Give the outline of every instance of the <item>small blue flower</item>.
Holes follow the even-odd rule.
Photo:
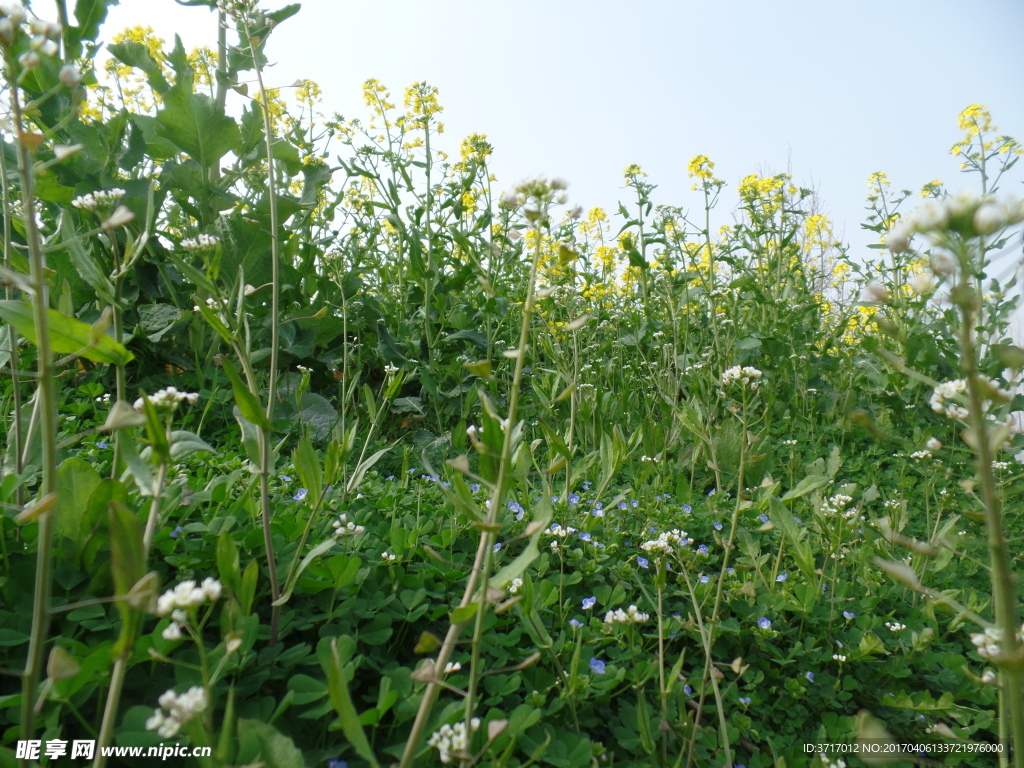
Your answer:
[[[300,488],[296,494],[293,497],[294,500],[300,501],[304,499],[308,493],[308,490],[304,488]]]
[[[451,486],[451,482],[447,481],[442,481],[442,483],[441,483],[443,487],[449,487]]]
[[[525,515],[525,511],[524,509],[520,509],[518,513],[516,515],[516,520],[519,521],[523,520],[523,519]]]
[[[386,479],[388,481],[392,481],[395,479],[395,475],[390,475],[384,479]]]
[[[589,490],[591,487],[591,482],[587,480],[582,482],[582,486],[583,490]]]
[[[729,567],[726,569],[726,573],[730,575],[734,575],[736,571],[737,570],[733,567]]]
[[[649,532],[654,533],[658,533],[658,531],[657,527],[653,526],[649,526]]]
[[[582,600],[582,606],[583,610],[588,610],[594,607],[596,603],[596,596],[591,596]]]
[[[581,540],[589,542],[592,538],[592,534],[585,532],[579,534],[579,537]]]
[[[622,501],[618,503],[618,509],[622,510],[626,510],[628,507],[627,503],[624,501]]]
[[[282,481],[287,482],[291,482],[292,480],[293,479],[289,476],[280,473],[279,477]]]
[[[603,509],[603,503],[599,501],[595,502],[594,506],[595,510],[599,510]]]
[[[406,470],[406,474],[410,474],[410,475],[416,472],[417,470],[418,469],[414,467]]]
[[[802,519],[798,518],[799,517],[794,517],[794,519],[798,524],[802,524]]]
[[[551,498],[551,502],[553,503],[557,503],[558,499],[558,496],[554,496],[554,494]]]
[[[590,660],[589,664],[592,671],[596,674],[605,674],[605,662],[595,657]]]
[[[632,508],[637,508],[639,505],[639,501],[635,499],[630,501],[630,507]]]
[[[579,495],[573,494],[569,494],[568,499],[568,504],[571,506],[575,506],[579,503],[580,499]]]
[[[846,620],[851,620],[855,618],[855,613],[853,612],[847,611],[843,611],[843,615]]]
[[[683,690],[685,695],[687,696],[691,696],[693,695],[693,691],[692,687],[688,684],[685,684]]]
[[[815,678],[814,673],[810,671],[808,671],[805,675],[806,679],[810,682],[813,683]]]
[[[699,578],[699,582],[702,583],[708,583],[710,579],[708,575],[704,574],[702,574]]]
[[[740,703],[745,706],[749,705],[751,702],[751,698],[749,697],[739,697],[739,703]]]
[[[600,508],[596,508],[593,513],[594,518],[595,517],[603,517],[605,516],[605,512],[604,510]]]
[[[496,554],[498,551],[499,553],[502,548],[503,544],[500,542],[496,542],[493,547],[493,550]]]
[[[108,447],[107,443],[103,442],[98,442],[94,444],[97,448],[102,450],[107,448]]]
[[[471,492],[475,494],[478,493],[480,489],[480,485],[476,483],[475,483],[470,486],[470,488]]]
[[[347,761],[340,759],[334,758],[336,759],[330,759],[327,764],[327,768],[348,768]]]
[[[688,514],[689,514],[693,511],[691,506],[687,504],[688,505],[683,505],[682,509],[683,513]]]
[[[713,489],[706,495],[709,497],[710,497],[714,496],[717,490],[718,489]]]
[[[762,523],[767,523],[769,520],[768,516],[765,514],[760,514],[758,518]]]
[[[720,522],[717,522],[713,523],[713,526],[716,530],[721,531],[724,527],[722,523]]]
[[[514,501],[509,501],[507,504],[507,508],[511,511],[517,513],[523,509],[519,503]]]
[[[771,621],[765,617],[762,617],[757,620],[757,624],[760,629],[765,630],[770,629],[771,625]]]
[[[649,569],[649,562],[646,558],[637,556],[637,564],[641,567],[645,569]]]
[[[578,629],[582,627],[584,623],[574,618],[569,621],[569,623],[574,629]]]
[[[175,527],[173,531],[168,535],[172,538],[178,538],[183,531],[183,527],[179,525],[179,526]]]
[[[775,580],[777,582],[785,582],[788,578],[788,574],[786,573],[782,573],[778,575],[777,576]]]
[[[697,554],[702,555],[708,555],[708,548],[705,544],[700,544],[696,549]]]

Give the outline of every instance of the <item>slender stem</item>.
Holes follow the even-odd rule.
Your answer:
[[[12,381],[12,407],[14,415],[13,423],[15,454],[15,472],[20,476],[24,467],[22,459],[25,441],[21,418],[21,385],[19,368],[18,337],[13,325],[7,324],[10,374]],[[0,185],[2,185],[3,231],[3,243],[4,263],[8,269],[12,269],[11,253],[12,229],[10,190],[10,182],[7,170],[6,154],[0,151]],[[21,507],[25,502],[25,491],[23,483],[18,483],[16,491],[16,502]],[[8,284],[5,288],[5,298],[10,301],[13,297],[13,289]]]
[[[29,251],[30,279],[33,290],[33,309],[37,351],[37,396],[41,411],[42,482],[39,492],[40,499],[55,491],[57,416],[47,311],[48,307],[48,292],[45,276],[46,262],[37,226],[31,155],[23,137],[27,132],[24,125],[19,89],[15,86],[10,89],[11,114],[13,118],[25,233]],[[37,556],[29,650],[24,671],[21,716],[21,740],[31,739],[35,731],[35,700],[43,665],[45,645],[49,629],[52,579],[52,511],[39,515],[36,546]],[[13,84],[15,67],[9,59],[7,65],[7,80]]]
[[[276,603],[280,595],[280,588],[272,538],[269,479],[272,469],[273,454],[271,442],[271,436],[276,398],[278,371],[280,320],[280,250],[275,169],[273,150],[273,128],[268,95],[255,45],[250,38],[249,43],[261,96],[268,170],[268,191],[270,218],[272,289],[270,367],[267,397],[266,415],[269,426],[261,428],[259,445],[260,457],[261,516],[265,551],[268,565],[272,603]],[[281,606],[272,604],[269,643],[274,646],[278,640]]]

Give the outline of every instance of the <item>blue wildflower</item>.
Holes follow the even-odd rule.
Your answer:
[[[788,574],[786,573],[782,573],[778,575],[777,576],[775,580],[777,582],[785,582],[788,578]]]
[[[697,554],[702,555],[708,555],[708,548],[705,544],[700,544],[696,549]]]
[[[597,674],[605,674],[605,662],[595,657],[590,659],[589,665],[592,671]]]
[[[282,481],[286,482],[290,482],[292,481],[292,477],[282,474],[278,476]]]
[[[568,498],[568,502],[570,506],[576,506],[580,500],[580,497],[576,494],[569,494]]]
[[[619,510],[625,510],[629,507],[625,501],[620,501],[617,506]]]
[[[847,611],[843,611],[843,615],[846,620],[851,620],[855,618],[855,613],[853,612]]]
[[[477,483],[473,483],[470,487],[471,492],[475,494],[479,492],[481,486]]]
[[[806,679],[810,682],[813,683],[815,679],[814,673],[810,671],[808,671],[805,675]]]
[[[713,523],[713,526],[716,530],[721,531],[724,527],[722,523],[720,522],[717,522]]]
[[[708,583],[710,579],[708,575],[704,574],[702,574],[699,578],[699,582],[702,583]]]
[[[684,694],[687,696],[691,696],[693,695],[693,691],[692,687],[688,684],[685,684],[683,688]]]
[[[749,697],[739,697],[739,703],[740,703],[745,706],[749,705],[751,702],[751,698]]]
[[[764,617],[762,617],[757,620],[757,624],[760,629],[765,630],[770,629],[771,625],[771,621]]]
[[[589,533],[584,532],[579,534],[579,538],[584,541],[590,541],[592,537],[593,536]]]
[[[582,606],[583,610],[588,610],[594,607],[596,603],[596,596],[591,596],[582,600]]]
[[[179,525],[174,528],[169,535],[172,538],[178,538],[183,531],[183,527]]]
[[[347,761],[340,759],[335,758],[328,760],[327,768],[348,768]]]
[[[500,551],[502,548],[503,544],[500,542],[496,542],[493,547],[493,551],[496,553]]]
[[[637,557],[637,562],[639,566],[645,569],[649,569],[649,562],[647,558],[641,557]]]
[[[582,627],[584,623],[574,618],[569,621],[569,623],[574,629],[578,629]]]
[[[304,488],[300,488],[296,494],[293,497],[294,500],[300,501],[304,499],[308,493],[308,490]]]
[[[689,514],[693,511],[691,506],[687,504],[688,505],[683,505],[682,510],[684,514]]]
[[[770,520],[769,519],[767,515],[762,513],[758,517],[758,518],[762,523],[766,523]]]
[[[634,499],[635,500],[631,500],[630,505],[632,508],[636,508],[640,505],[639,504],[638,500]]]
[[[103,442],[98,442],[94,444],[97,448],[102,450],[107,448],[108,447],[107,443]]]

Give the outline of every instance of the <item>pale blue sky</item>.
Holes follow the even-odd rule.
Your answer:
[[[686,176],[686,164],[696,154],[708,154],[729,186],[723,194],[723,209],[731,210],[738,181],[748,173],[792,171],[795,183],[818,188],[824,209],[861,259],[872,236],[860,230],[869,173],[883,169],[896,187],[917,190],[930,179],[942,179],[953,192],[967,183],[947,149],[960,137],[956,115],[971,102],[987,104],[999,129],[1024,141],[1024,44],[1024,4],[1018,0],[848,0],[844,2],[739,0],[614,3],[607,0],[522,0],[513,3],[484,0],[306,0],[300,13],[280,26],[269,42],[268,86],[286,85],[305,77],[323,86],[325,111],[364,117],[360,85],[372,76],[389,86],[399,104],[403,87],[422,79],[439,88],[450,152],[473,130],[487,135],[495,148],[493,167],[501,188],[536,172],[569,179],[572,203],[613,209],[622,192],[622,169],[638,162],[658,186],[654,202],[694,208],[700,203]],[[169,41],[179,32],[188,46],[214,43],[215,17],[207,9],[177,6],[172,0],[123,0],[110,14],[108,34],[131,24],[148,24]],[[1020,172],[1008,187],[1020,195]],[[262,1],[268,11],[286,3]]]

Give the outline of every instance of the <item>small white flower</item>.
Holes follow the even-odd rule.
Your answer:
[[[942,449],[942,443],[934,437],[930,437],[926,442],[926,446],[929,451],[937,451]]]
[[[445,667],[444,674],[450,674],[461,670],[461,663],[457,662],[448,662]]]
[[[386,551],[381,553],[382,559],[386,562],[394,562],[397,558],[397,556]]]
[[[172,621],[162,632],[162,636],[165,640],[172,641],[178,641],[182,639],[181,625],[176,621]]]

